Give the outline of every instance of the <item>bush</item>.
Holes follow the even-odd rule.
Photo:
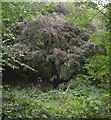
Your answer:
[[[70,89],[66,92],[67,91],[56,90],[50,91],[45,93],[36,91],[36,89],[32,88],[26,88],[20,89],[22,88],[17,88],[5,90],[3,88],[3,105],[2,109],[3,109],[2,113],[2,117],[5,119],[14,118],[34,118],[51,120],[54,119],[60,119],[67,118],[65,119],[72,118],[106,118],[111,117],[110,113],[109,112],[109,95],[108,91],[107,91],[103,89],[98,89],[93,86],[89,85],[90,86],[84,85],[79,85],[74,88],[75,89]]]
[[[104,86],[109,84],[109,77],[110,73],[109,66],[109,56],[101,55],[96,55],[98,56],[94,56],[91,60],[90,58],[89,63],[88,63],[84,66],[87,68],[88,72],[89,77],[88,75],[87,77],[91,80],[93,84],[101,86]]]

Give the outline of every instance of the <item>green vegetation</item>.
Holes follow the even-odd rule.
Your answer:
[[[66,93],[66,91],[59,90],[55,90],[44,93],[43,92],[39,92],[34,88],[26,88],[22,89],[18,87],[11,89],[10,89],[3,91],[3,118],[37,118],[41,119],[43,118],[48,120],[51,119],[60,119],[67,118],[65,119],[72,118],[108,118],[110,114],[109,111],[109,94],[107,90],[101,89],[97,89],[96,87],[88,85],[79,85],[73,89],[69,89]]]
[[[2,18],[2,54],[0,54],[0,60],[2,63],[2,68],[0,65],[0,72],[3,71],[3,77],[2,94],[3,92],[2,117],[3,119],[28,118],[32,119],[34,118],[50,120],[68,119],[81,118],[111,118],[110,94],[111,60],[111,43],[110,38],[111,24],[111,5],[110,3],[101,7],[96,4],[92,2],[63,3],[51,3],[37,2],[33,3],[17,2],[2,2]]]

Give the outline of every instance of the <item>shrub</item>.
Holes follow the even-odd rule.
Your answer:
[[[89,63],[88,62],[85,66],[88,70],[89,78],[92,82],[92,83],[96,85],[103,86],[103,87],[107,85],[108,87],[109,81],[109,77],[110,73],[109,66],[109,57],[104,55],[96,55],[98,56],[94,56],[91,60],[90,58]]]
[[[94,44],[89,41],[89,35],[88,31],[84,28],[85,29],[76,28],[65,20],[64,19],[64,15],[59,15],[52,13],[54,14],[45,15],[41,15],[37,17],[34,17],[34,21],[24,20],[23,23],[21,33],[18,40],[12,46],[9,51],[9,49],[5,52],[9,54],[11,58],[13,58],[17,61],[20,61],[20,63],[26,63],[21,67],[26,70],[30,68],[32,70],[38,71],[37,76],[39,76],[44,77],[41,79],[47,79],[48,81],[52,80],[53,82],[54,88],[56,88],[60,82],[65,80],[66,79],[68,81],[75,75],[82,72],[84,63],[86,62],[86,58],[88,58],[92,56],[96,53],[95,46]],[[64,66],[68,66],[65,72],[66,74],[66,76],[63,75],[64,73]],[[46,74],[47,72],[47,76],[46,78]],[[17,63],[16,65],[18,65],[18,62]],[[13,61],[12,64],[14,64]]]
[[[46,120],[53,119],[62,119],[67,118],[65,119],[72,118],[106,118],[111,117],[111,116],[109,112],[109,95],[108,91],[107,91],[103,89],[97,89],[96,87],[89,85],[79,85],[74,88],[75,89],[70,89],[66,92],[67,91],[55,90],[51,91],[43,93],[44,92],[38,92],[33,88],[22,88],[24,89],[16,88],[3,91],[3,105],[2,109],[3,109],[2,113],[2,117],[5,119],[14,118],[29,118],[48,119]]]

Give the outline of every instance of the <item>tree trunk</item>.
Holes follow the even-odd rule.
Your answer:
[[[52,76],[53,87],[55,90],[58,86],[60,81],[60,71],[58,67],[56,66],[55,62],[52,62],[52,72],[51,70]]]

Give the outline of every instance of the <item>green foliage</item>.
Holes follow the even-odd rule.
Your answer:
[[[33,2],[32,3],[30,2],[31,3],[25,2],[2,2],[2,14],[3,12],[2,16],[3,22],[12,23],[9,25],[13,25],[11,26],[15,27],[13,26],[18,24],[18,22],[22,22],[24,18],[33,19],[34,14],[36,16],[41,14],[45,14],[48,13],[49,9],[50,10],[54,11],[56,7],[57,6],[50,3],[46,4],[45,4],[42,2],[35,2],[37,3]]]
[[[10,88],[7,90],[3,91],[3,108],[2,106],[3,111],[2,116],[4,119],[15,118],[29,118],[48,119],[46,120],[53,119],[60,119],[67,118],[65,119],[74,118],[106,118],[110,117],[109,108],[109,93],[103,89],[98,89],[93,86],[82,85],[78,85],[78,86],[71,90],[70,88],[68,92],[63,91],[59,91],[57,90],[46,92],[47,93],[38,92],[33,88],[26,88],[22,89],[18,87],[11,89]]]
[[[73,6],[71,6],[69,10],[71,11],[66,15],[66,19],[71,23],[72,23],[76,26],[81,27],[88,27],[86,28],[92,27],[90,26],[92,21],[97,18],[101,19],[99,18],[101,18],[101,14],[97,12],[97,10],[92,7],[89,7],[89,4],[91,3],[86,3],[82,2],[84,3],[81,2],[80,4],[73,4]]]
[[[109,99],[110,95],[108,90],[109,84],[110,69],[109,66],[111,62],[108,55],[111,54],[109,37],[110,25],[111,20],[106,17],[111,13],[109,7],[105,6],[105,8],[109,10],[106,12],[102,10],[98,9],[97,5],[93,3],[85,3],[69,4],[72,6],[65,6],[63,10],[64,12],[66,7],[67,9],[66,15],[50,14],[54,12],[57,6],[58,5],[51,3],[46,4],[41,2],[39,3],[6,2],[2,2],[2,14],[3,50],[3,54],[0,54],[0,61],[13,68],[13,69],[17,68],[21,70],[21,68],[28,69],[37,72],[35,69],[39,70],[39,75],[44,76],[49,76],[53,78],[51,73],[59,75],[60,79],[69,80],[71,81],[66,84],[62,83],[59,87],[60,90],[55,90],[47,92],[43,92],[36,89],[34,87],[30,88],[23,88],[23,89],[19,87],[11,88],[8,86],[4,86],[3,93],[3,98],[2,115],[3,119],[28,118],[32,119],[34,118],[51,120],[54,119],[58,119],[91,118],[111,118],[111,113],[109,113],[110,106],[109,103]],[[99,55],[96,50],[97,45],[102,45],[106,50],[105,54]],[[25,37],[26,41],[20,41],[19,31],[24,33],[22,37]],[[21,23],[25,20],[27,24],[22,28],[24,32],[19,28]],[[85,67],[87,70],[83,76],[83,65],[86,61]],[[86,59],[86,54],[89,53],[90,58]],[[109,28],[106,29],[107,22],[109,22]],[[99,86],[92,86],[92,83]],[[65,17],[68,21],[68,22],[63,19]],[[2,70],[1,65],[0,67],[0,73]],[[92,57],[95,53],[97,56]],[[34,35],[36,37],[33,39]],[[90,36],[90,42],[89,39],[89,35]],[[38,28],[35,28],[36,25]],[[33,34],[33,37],[30,36]],[[29,37],[27,37],[28,33]],[[35,17],[40,16],[37,18]],[[70,22],[71,24],[67,23]],[[74,25],[73,27],[72,22]],[[1,99],[1,92],[0,97]]]
[[[97,45],[101,45],[100,44],[104,46],[106,50],[107,55],[108,54],[109,46],[109,32],[105,30],[104,30],[100,29],[102,30],[95,32],[97,33],[92,34],[91,38],[91,42],[92,42]]]
[[[33,88],[27,88],[29,87],[23,89],[18,87],[12,89],[8,86],[4,86],[3,93],[3,108],[2,114],[3,119],[16,118],[34,118],[51,120],[54,119],[60,119],[67,118],[65,119],[84,118],[106,118],[111,117],[111,113],[109,113],[109,97],[110,95],[108,89],[109,85],[110,68],[109,66],[111,62],[109,58],[111,54],[110,46],[111,42],[109,41],[110,35],[109,31],[111,30],[110,7],[110,5],[104,7],[108,10],[98,9],[97,5],[91,2],[85,3],[70,4],[69,7],[66,3],[64,8],[61,7],[62,12],[58,11],[59,14],[56,13],[52,14],[55,10],[57,8],[57,4],[49,3],[38,3],[6,2],[2,2],[2,16],[3,50],[3,54],[0,54],[0,61],[13,68],[13,69],[17,68],[21,70],[21,68],[25,69],[25,70],[29,69],[36,72],[39,71],[39,75],[43,76],[48,77],[47,81],[56,74],[62,79],[71,81],[66,84],[62,83],[59,87],[60,90],[55,90],[47,92],[42,92]],[[104,55],[103,54],[99,55],[99,51],[94,48],[101,48],[101,44],[106,51]],[[84,70],[83,65],[86,61],[85,67],[87,71],[84,76],[82,70]],[[23,23],[26,22],[22,28],[20,28],[21,23]],[[62,14],[64,11],[68,11],[64,15]],[[86,59],[88,53],[90,58]],[[92,83],[99,86],[92,86]],[[2,72],[2,69],[0,65],[0,72]],[[92,57],[95,53],[97,56]],[[65,17],[67,21],[63,19]],[[20,34],[22,31],[22,37]],[[107,21],[109,23],[107,26]],[[70,22],[71,24],[67,23]],[[0,97],[1,99],[1,92]]]
[[[109,57],[104,55],[97,55],[99,56],[95,56],[89,60],[89,64],[88,62],[85,66],[87,69],[89,74],[89,78],[94,82],[92,83],[98,84],[102,84],[103,86],[106,82],[108,85],[109,81],[108,76],[110,75],[109,66]]]

